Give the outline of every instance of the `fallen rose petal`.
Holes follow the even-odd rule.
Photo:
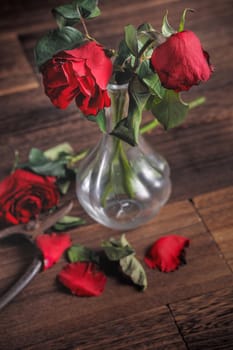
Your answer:
[[[101,272],[96,264],[89,262],[74,262],[76,263],[67,264],[59,274],[58,277],[59,281],[66,287],[74,294],[78,296],[99,296],[103,292],[106,282],[106,277],[103,272]]]
[[[150,249],[146,255],[144,260],[148,267],[153,268],[158,267],[161,271],[166,272],[174,271],[181,264],[181,260],[185,247],[189,246],[190,240],[184,237],[176,235],[167,235],[169,236],[162,237],[155,242]]]
[[[50,234],[42,234],[36,237],[36,243],[38,247],[41,251],[43,255],[44,259],[44,263],[43,268],[45,270],[49,268],[57,262],[60,258],[65,250],[71,246],[71,240],[69,235],[67,234],[59,234],[54,233]]]

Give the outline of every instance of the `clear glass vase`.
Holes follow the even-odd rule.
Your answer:
[[[140,137],[138,146],[132,146],[116,137],[108,134],[103,134],[102,138],[94,149],[89,153],[80,165],[77,174],[77,196],[80,203],[89,216],[98,222],[110,228],[118,230],[127,230],[135,228],[145,223],[157,214],[159,210],[167,201],[171,193],[170,170],[167,162],[162,156],[151,149],[142,137]],[[123,118],[127,116],[128,102],[128,95],[127,84],[123,85],[110,84],[108,90],[111,100],[111,107],[106,110],[106,114],[109,132]]]

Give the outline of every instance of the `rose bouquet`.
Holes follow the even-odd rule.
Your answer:
[[[111,131],[111,134],[133,145],[137,145],[143,111],[150,111],[155,118],[151,126],[162,125],[166,129],[177,126],[184,120],[190,107],[200,102],[198,101],[190,105],[182,101],[180,93],[189,90],[192,86],[209,79],[213,70],[209,60],[209,55],[203,49],[199,39],[193,32],[184,29],[186,12],[193,10],[185,9],[181,17],[178,30],[174,30],[169,23],[166,14],[163,19],[161,31],[157,31],[150,23],[143,23],[137,28],[129,24],[124,29],[124,36],[117,49],[106,48],[94,39],[88,31],[86,22],[100,15],[100,11],[97,0],[74,0],[73,2],[54,8],[52,12],[58,25],[57,29],[52,30],[39,40],[35,49],[36,62],[43,77],[45,92],[56,107],[65,109],[74,99],[78,108],[87,119],[97,122],[102,131],[106,131],[106,122],[105,107],[111,106],[111,100],[107,91],[108,83],[121,84],[128,84],[129,106],[125,117],[118,122]],[[74,27],[78,23],[83,27],[82,32]]]
[[[184,29],[186,13],[191,9],[185,9],[181,17],[178,30],[173,29],[168,21],[167,14],[163,18],[161,31],[156,30],[150,23],[144,23],[136,27],[130,24],[124,28],[124,36],[117,48],[107,48],[97,41],[88,31],[87,22],[101,14],[96,0],[75,0],[71,3],[56,7],[52,11],[58,26],[43,36],[36,44],[35,53],[36,62],[42,75],[45,92],[56,107],[64,109],[74,100],[79,110],[86,119],[97,123],[103,133],[103,139],[79,166],[77,180],[77,195],[80,203],[89,215],[97,221],[114,229],[131,229],[140,225],[152,218],[167,201],[171,192],[170,170],[166,160],[147,146],[140,134],[159,125],[167,129],[177,126],[184,120],[190,108],[203,102],[203,97],[187,104],[181,99],[181,92],[189,90],[192,86],[209,79],[213,70],[209,60],[209,55],[203,49],[199,39],[193,32]],[[151,123],[141,126],[144,111],[149,111],[154,118]]]

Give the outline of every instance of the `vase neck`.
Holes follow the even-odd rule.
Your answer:
[[[108,87],[108,93],[111,100],[111,105],[110,107],[106,109],[106,115],[108,123],[108,131],[110,132],[116,125],[120,120],[126,117],[127,117],[128,111],[128,105],[129,101],[128,94],[128,84],[124,84],[120,85],[116,84],[109,84]]]

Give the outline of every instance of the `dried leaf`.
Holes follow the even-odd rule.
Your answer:
[[[76,244],[78,245],[73,245],[68,251],[67,253],[69,261],[72,262],[82,262],[86,261],[87,262],[91,262],[99,264],[100,258],[98,254],[94,251],[82,245]]]
[[[147,287],[147,277],[144,268],[134,255],[130,255],[120,259],[120,265],[123,273],[131,279],[133,283],[137,285],[144,291]]]

